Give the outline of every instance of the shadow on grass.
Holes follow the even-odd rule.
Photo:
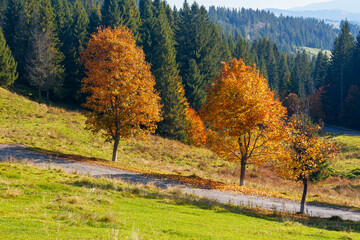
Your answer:
[[[220,203],[216,201],[183,194],[181,190],[169,192],[148,190],[146,188],[128,187],[118,187],[110,182],[98,185],[95,181],[85,181],[83,182],[73,182],[68,184],[80,187],[98,188],[106,190],[110,189],[129,194],[135,194],[142,197],[149,197],[159,199],[169,200],[169,203],[176,204],[185,204],[207,209],[211,209],[219,212],[223,211],[241,214],[253,217],[261,218],[273,221],[282,222],[290,221],[300,223],[304,225],[319,228],[340,231],[353,231],[360,232],[360,223],[358,222],[343,220],[339,217],[335,216],[329,219],[310,217],[303,215],[298,215],[290,213],[283,213],[260,209],[256,209],[240,206]],[[183,179],[187,179],[190,183],[185,185],[209,189],[208,184],[199,184],[200,181],[206,182],[211,180],[202,179],[196,176],[181,176],[173,174],[136,174],[136,179],[130,180],[135,176],[128,173],[121,174],[107,175],[107,177],[124,179],[128,175],[128,181],[133,183],[142,184],[151,184],[161,189],[173,188],[172,183],[184,183]],[[45,153],[58,158],[66,158],[81,162],[87,162],[99,164],[117,168],[121,167],[119,164],[104,160],[95,158],[90,158],[77,155],[65,154],[47,151],[37,148],[30,149]],[[334,209],[339,209],[339,206],[333,206]],[[162,185],[156,184],[156,181],[160,182]],[[211,182],[218,184],[225,184],[218,182]],[[331,207],[327,203],[327,207]],[[176,180],[170,178],[175,178]]]
[[[225,204],[205,198],[200,198],[193,195],[185,194],[180,190],[175,188],[168,191],[159,190],[159,189],[152,186],[131,186],[121,182],[108,180],[104,183],[98,183],[94,180],[88,179],[73,181],[65,183],[77,187],[97,188],[105,190],[113,190],[121,194],[125,197],[127,196],[157,199],[166,204],[181,205],[186,205],[203,209],[216,211],[220,213],[225,212],[229,212],[267,220],[277,222],[294,222],[299,223],[305,226],[329,230],[352,232],[360,232],[360,222],[358,222],[347,220],[343,220],[339,217],[335,216],[327,219],[314,217],[309,217],[305,215],[279,212],[266,210],[257,208],[250,208],[242,206],[238,206],[233,204]]]

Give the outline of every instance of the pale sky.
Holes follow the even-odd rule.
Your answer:
[[[223,6],[233,8],[239,8],[243,7],[256,9],[257,8],[261,9],[272,8],[287,9],[295,7],[301,7],[313,3],[325,2],[329,2],[331,0],[195,0],[199,5],[203,5],[207,7],[207,8],[212,5],[217,6]],[[166,0],[171,6],[176,5],[178,9],[182,7],[184,0]],[[193,0],[188,0],[188,3],[191,4],[195,1]]]

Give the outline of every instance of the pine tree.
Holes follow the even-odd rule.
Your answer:
[[[339,121],[344,101],[351,83],[352,75],[352,59],[354,48],[354,38],[350,32],[350,25],[348,21],[345,21],[341,27],[341,31],[337,38],[335,39],[334,46],[332,50],[332,56],[328,70],[326,81],[326,85],[330,85],[326,89],[326,93],[324,94],[323,103],[324,112],[327,120],[330,122],[335,123]]]
[[[161,98],[161,102],[163,105],[163,120],[158,125],[158,132],[163,136],[179,140],[185,142],[187,137],[186,132],[186,110],[187,104],[181,84],[181,80],[178,76],[179,72],[176,60],[176,53],[174,45],[174,40],[173,33],[166,15],[165,8],[161,6],[153,29],[151,45],[152,53],[150,61],[152,65],[151,70],[155,77],[156,81],[155,88],[159,91]]]
[[[29,41],[29,47],[26,59],[26,64],[27,78],[30,84],[38,89],[38,98],[41,99],[41,92],[46,90],[47,96],[48,101],[49,99],[49,90],[56,88],[56,76],[54,70],[55,55],[52,49],[51,44],[51,38],[49,32],[49,30],[43,31],[39,21],[39,18],[36,10],[35,10],[32,21],[32,28]]]
[[[351,85],[356,85],[360,87],[360,31],[358,35],[357,34],[355,49],[354,48],[353,65],[353,71],[352,73],[353,77],[353,81]]]
[[[64,59],[64,54],[60,51],[62,44],[58,37],[55,24],[55,17],[54,13],[52,9],[50,0],[34,1],[36,0],[27,0],[25,3],[25,7],[24,9],[26,17],[27,22],[27,26],[30,31],[38,28],[42,31],[48,36],[51,47],[51,62],[50,66],[54,69],[51,69],[51,75],[53,80],[46,83],[53,84],[53,86],[42,86],[47,93],[47,97],[49,98],[49,91],[53,91],[56,95],[60,95],[62,91],[60,91],[64,76],[64,67],[62,63]],[[30,63],[28,60],[24,68],[29,69],[28,63]],[[29,75],[27,75],[28,79],[26,79],[30,82],[32,81]],[[41,38],[45,38],[43,35],[36,33]],[[30,47],[31,43],[30,36],[28,40]],[[30,48],[27,53],[31,54]],[[32,57],[26,56],[27,60]],[[31,35],[35,35],[32,32]]]
[[[188,72],[186,76],[187,81],[186,84],[186,89],[188,89],[190,93],[189,96],[189,102],[192,102],[195,109],[200,109],[203,104],[205,103],[206,97],[206,90],[205,85],[204,78],[201,74],[196,62],[194,59],[190,59],[189,62],[189,68]]]
[[[17,67],[17,63],[16,63],[14,58],[13,57],[10,49],[6,42],[5,38],[3,34],[2,28],[0,26],[0,86],[5,87],[12,85],[17,78],[18,76],[16,69]]]
[[[143,50],[146,56],[146,60],[151,63],[153,54],[153,52],[152,54],[153,48],[152,48],[154,35],[155,19],[153,15],[153,8],[152,1],[150,0],[140,0],[139,5],[140,15],[142,20],[142,24],[140,28],[140,34],[141,34]]]
[[[20,23],[22,19],[23,5],[21,0],[8,0],[7,7],[4,13],[4,24],[3,33],[11,50],[14,51],[16,47],[16,39],[20,37],[21,36],[18,36],[19,32],[18,28],[21,24]]]
[[[89,16],[89,31],[88,29],[89,34],[91,34],[97,31],[97,28],[100,26],[101,22],[101,10],[100,5],[97,4],[93,2],[91,6],[91,8]]]
[[[135,0],[119,0],[119,1],[118,5],[121,12],[122,21],[121,23],[129,28],[133,33],[138,44],[140,43],[141,39],[139,29],[141,25],[141,20],[139,10],[136,4]]]
[[[292,69],[291,76],[291,84],[290,88],[292,93],[296,93],[299,97],[300,98],[305,98],[311,91],[309,85],[311,77],[311,72],[309,60],[309,57],[305,51],[301,51],[303,52],[298,52],[295,59],[294,68]]]
[[[80,61],[80,54],[83,50],[86,44],[88,36],[89,19],[85,9],[82,3],[78,0],[76,0],[73,7],[73,11],[71,24],[68,33],[65,52],[66,57],[65,61],[66,67],[66,76],[63,87],[65,91],[63,94],[68,99],[74,100],[79,98],[78,93],[81,87],[80,80],[84,77],[84,73]]]
[[[26,20],[23,3],[21,0],[8,0],[7,7],[5,11],[4,22],[4,27],[3,32],[6,39],[7,43],[11,50],[16,62],[18,63],[17,68],[18,74],[19,72],[19,77],[17,81],[23,83],[27,81],[24,78],[24,70],[25,60],[24,56],[26,51],[27,45],[28,30],[26,24]]]
[[[117,0],[104,0],[104,2],[101,9],[101,13],[102,19],[101,23],[104,27],[108,27],[108,26],[112,27],[121,26],[119,25],[123,24],[122,13],[119,5],[119,1]]]
[[[326,54],[324,54],[321,50],[316,57],[315,62],[314,70],[313,73],[313,77],[315,85],[316,90],[317,89],[324,86],[325,84],[326,75],[328,70],[329,63],[329,59]]]
[[[193,80],[187,78],[189,76],[190,65],[189,67],[190,59],[194,59],[205,84],[201,86],[205,91],[205,86],[209,86],[213,82],[214,78],[218,76],[220,72],[220,61],[229,59],[229,52],[224,43],[219,30],[210,20],[206,10],[203,6],[199,7],[196,2],[190,8],[186,0],[181,10],[180,10],[179,15],[178,28],[176,32],[177,52],[177,59],[179,64],[180,72],[185,88],[186,96],[189,100],[192,94],[191,89],[187,89],[188,83]],[[204,100],[199,101],[201,102],[190,102],[191,107],[197,110],[195,106],[199,106]]]

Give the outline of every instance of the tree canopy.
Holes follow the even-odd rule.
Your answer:
[[[92,35],[81,57],[85,67],[87,77],[82,80],[82,90],[87,96],[84,106],[90,110],[86,115],[88,128],[94,132],[105,131],[105,135],[108,140],[114,140],[113,161],[116,161],[118,144],[120,139],[126,139],[136,136],[144,136],[155,131],[157,122],[161,121],[160,112],[160,98],[157,92],[154,90],[155,80],[150,71],[150,66],[145,60],[145,56],[141,48],[137,46],[135,39],[129,29],[123,26],[113,28],[99,29],[98,32]]]

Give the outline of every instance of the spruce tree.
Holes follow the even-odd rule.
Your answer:
[[[97,28],[100,26],[101,22],[101,10],[100,5],[96,4],[97,3],[92,3],[90,12],[89,17],[89,26],[88,33],[91,34],[97,31]]]
[[[122,20],[121,23],[129,28],[133,33],[135,37],[135,39],[138,45],[141,41],[140,32],[139,32],[141,24],[141,20],[139,10],[136,4],[135,0],[119,0],[119,1],[118,5],[121,12],[121,16]]]
[[[110,27],[120,26],[122,23],[123,25],[122,13],[119,5],[119,1],[117,0],[104,0],[104,2],[101,9],[101,14],[102,18],[101,25],[105,27],[112,26]]]
[[[56,80],[55,67],[54,65],[56,61],[55,54],[51,45],[51,38],[48,30],[43,30],[41,26],[39,16],[36,9],[33,13],[32,24],[32,29],[30,35],[28,52],[26,56],[26,65],[27,79],[31,85],[37,88],[38,92],[38,98],[41,99],[41,95],[42,91],[46,91],[47,95],[47,100],[49,100],[49,91],[55,89],[57,84]]]
[[[66,42],[67,44],[65,51],[65,57],[66,75],[63,87],[65,91],[62,96],[72,100],[79,99],[78,93],[81,86],[80,82],[84,75],[81,63],[80,62],[80,54],[83,50],[87,41],[88,35],[89,20],[85,9],[82,3],[78,0],[76,0],[73,7],[73,11],[71,23],[67,36],[68,38]]]
[[[334,123],[340,122],[342,109],[345,98],[347,95],[347,91],[350,86],[352,78],[352,59],[354,48],[354,38],[350,32],[350,25],[348,21],[345,21],[342,26],[340,33],[335,40],[333,49],[332,50],[332,56],[328,70],[326,81],[327,88],[323,98],[323,108],[327,121]]]
[[[166,15],[165,8],[161,5],[153,30],[151,47],[152,51],[150,62],[152,65],[151,70],[155,77],[156,81],[155,87],[159,92],[161,97],[161,101],[163,105],[163,120],[158,125],[158,133],[163,136],[179,140],[185,142],[187,137],[186,132],[186,118],[185,113],[187,105],[183,90],[181,85],[181,81],[178,76],[179,72],[176,60],[176,53],[174,45],[174,40],[173,33]]]
[[[17,78],[18,76],[16,69],[17,69],[17,65],[9,47],[6,43],[6,42],[1,26],[0,29],[0,86],[5,87],[12,85]]]
[[[140,15],[142,20],[142,24],[140,28],[140,34],[141,34],[143,50],[146,56],[146,60],[151,63],[153,54],[153,52],[152,54],[153,48],[152,48],[154,35],[155,19],[153,15],[153,8],[152,1],[150,0],[140,0],[139,5]]]
[[[32,0],[28,0],[25,2],[25,6],[24,10],[26,15],[27,26],[30,31],[35,29],[39,25],[40,30],[47,34],[51,47],[51,59],[52,75],[53,81],[47,82],[53,84],[52,86],[44,86],[44,91],[45,89],[48,97],[50,90],[60,97],[61,93],[61,86],[63,82],[64,74],[64,68],[63,64],[64,56],[60,49],[61,49],[62,44],[59,39],[58,34],[56,30],[55,19],[55,15],[52,8],[50,0],[44,0],[38,1]],[[30,67],[26,65],[30,62],[28,60],[24,67],[28,69]],[[28,42],[29,47],[32,43],[29,37]],[[26,75],[28,81],[31,81],[29,75]],[[26,53],[31,54],[30,49]],[[41,34],[35,34],[40,36],[44,38]],[[31,57],[27,56],[26,58],[28,59]]]
[[[186,97],[190,100],[190,96],[194,94],[190,88],[188,83],[193,80],[188,78],[190,69],[190,59],[194,59],[199,70],[202,78],[205,84],[202,86],[198,86],[205,89],[205,86],[209,86],[213,81],[215,77],[219,76],[221,66],[220,62],[224,60],[225,61],[229,59],[229,53],[223,40],[219,30],[210,20],[206,10],[203,6],[201,8],[196,2],[190,7],[186,1],[185,2],[182,9],[180,10],[179,15],[178,27],[176,32],[177,52],[177,59],[179,64],[180,72],[185,87]],[[198,110],[195,106],[200,106],[204,99],[199,102],[190,102],[190,106]],[[199,98],[192,98],[193,99],[201,99]]]
[[[315,85],[316,90],[317,89],[321,87],[325,86],[325,82],[326,76],[328,69],[329,63],[329,59],[326,54],[324,54],[321,50],[317,55],[315,60],[315,64],[313,73],[313,77]]]
[[[21,24],[23,12],[23,5],[21,0],[8,0],[6,9],[4,12],[4,22],[3,33],[11,50],[14,51],[16,48],[16,39],[20,37],[19,35],[19,31],[18,29]]]

